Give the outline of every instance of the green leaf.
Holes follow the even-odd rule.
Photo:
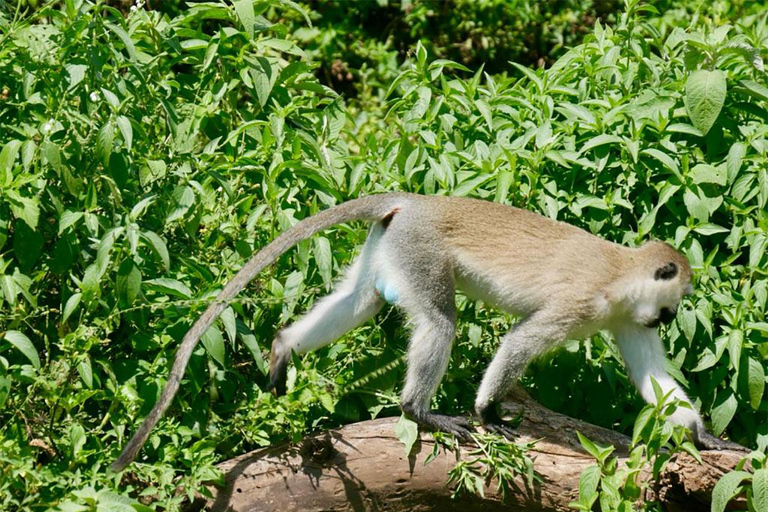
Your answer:
[[[716,167],[706,164],[699,164],[692,168],[690,172],[694,183],[712,183],[720,185],[725,185],[727,181],[726,169]]]
[[[37,228],[40,212],[38,199],[21,196],[16,190],[6,190],[5,194],[12,212],[16,218],[23,220],[33,231]]]
[[[712,492],[711,512],[724,512],[729,501],[738,494],[738,490],[741,482],[751,476],[749,473],[742,471],[734,471],[724,475],[716,484]]]
[[[141,289],[142,277],[138,266],[131,258],[127,258],[122,261],[118,270],[116,285],[117,291],[122,307],[131,306],[139,294]]]
[[[151,231],[143,231],[142,236],[150,245],[154,251],[160,258],[166,270],[170,265],[170,259],[168,250],[166,244],[159,235]]]
[[[588,503],[593,502],[597,496],[597,488],[600,482],[601,476],[601,472],[598,465],[594,465],[583,470],[579,478],[579,499],[582,501],[586,500]]]
[[[64,324],[76,309],[80,302],[82,297],[82,293],[78,292],[69,297],[64,307],[61,320],[61,323]]]
[[[752,483],[753,495],[752,504],[756,512],[768,512],[768,469],[762,468],[755,471],[752,477]]]
[[[759,361],[751,357],[748,360],[748,385],[750,400],[750,404],[753,410],[757,411],[761,404],[765,386],[765,375],[763,366],[760,361]]]
[[[714,435],[719,436],[726,428],[733,418],[738,407],[738,403],[735,395],[729,390],[721,392],[723,393],[727,393],[728,397],[724,400],[720,400],[718,396],[718,404],[713,407],[711,412],[712,424],[712,428]]]
[[[84,359],[78,364],[77,369],[80,376],[83,382],[89,389],[93,389],[93,372],[91,363],[90,359],[87,354],[86,354]]]
[[[649,405],[644,408],[638,415],[633,428],[632,445],[636,445],[638,443],[647,427],[654,417],[654,408]]]
[[[659,162],[676,176],[680,179],[681,183],[683,180],[678,164],[668,155],[657,149],[653,148],[642,150],[642,154],[646,154],[650,156]]]
[[[684,101],[687,112],[693,124],[702,134],[706,135],[714,124],[724,104],[727,91],[727,86],[725,72],[718,70],[698,70],[691,73],[687,81]]]
[[[80,220],[83,216],[83,212],[72,212],[67,210],[62,213],[59,222],[59,227],[58,232],[60,236],[68,227],[73,225]]]
[[[726,164],[728,179],[728,183],[732,184],[735,181],[739,174],[746,151],[746,147],[743,143],[735,142],[730,149],[727,158],[727,166]]]
[[[110,157],[112,153],[115,135],[115,128],[114,123],[110,120],[101,128],[97,136],[96,147],[96,155],[105,167],[109,165]]]
[[[313,240],[315,260],[320,274],[327,289],[330,289],[332,282],[332,269],[333,261],[330,243],[326,237],[320,236]]]
[[[251,38],[254,36],[255,16],[253,5],[253,0],[234,0],[233,4],[239,20]]]
[[[31,363],[36,369],[40,369],[40,360],[36,349],[28,337],[19,331],[15,330],[10,330],[5,332],[3,339],[5,339],[19,350]]]
[[[602,146],[608,144],[614,144],[621,143],[622,139],[618,136],[606,134],[603,134],[596,137],[590,138],[586,144],[581,148],[580,153],[584,153],[596,147]]]
[[[156,291],[170,295],[176,296],[187,299],[192,298],[193,294],[191,290],[183,283],[177,280],[168,278],[159,278],[148,280],[143,282],[144,287],[149,290]]]
[[[166,219],[166,223],[169,223],[181,218],[187,213],[194,203],[195,197],[193,189],[188,186],[180,186],[175,188],[172,194],[174,205],[173,209],[171,210]]]
[[[117,25],[110,23],[105,23],[106,27],[116,34],[123,43],[128,54],[130,60],[135,62],[136,58],[136,50],[132,40],[126,31],[121,27]]]
[[[768,101],[768,88],[763,85],[751,80],[740,80],[740,85],[745,88],[748,93],[752,96],[756,98],[761,100]]]
[[[0,185],[5,186],[9,184],[12,180],[12,170],[22,144],[21,141],[16,140],[12,140],[5,145],[0,153]]]
[[[412,420],[408,419],[405,415],[401,415],[395,427],[395,434],[400,441],[404,444],[406,457],[409,457],[414,445],[418,438],[418,424]]]
[[[220,317],[225,329],[227,336],[231,343],[235,341],[237,333],[236,319],[234,311],[232,307],[227,307],[222,313]]]
[[[0,377],[0,410],[4,407],[5,402],[10,393],[11,389],[12,381],[9,377]]]
[[[600,457],[600,451],[598,447],[588,438],[577,431],[577,436],[582,447],[591,455],[598,461]]]
[[[201,339],[204,346],[210,356],[219,363],[222,368],[226,368],[225,357],[225,350],[223,337],[221,331],[215,326],[211,326],[204,334]]]
[[[749,259],[749,267],[755,269],[761,268],[761,262],[766,253],[766,246],[768,246],[768,236],[762,233],[756,235],[750,244]]]
[[[125,143],[126,150],[130,152],[132,147],[132,143],[133,133],[131,124],[128,118],[122,115],[117,117],[116,121],[122,136]]]

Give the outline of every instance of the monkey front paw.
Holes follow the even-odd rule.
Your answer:
[[[712,435],[705,431],[700,431],[694,435],[695,439],[694,439],[696,447],[701,450],[719,450],[717,451],[728,450],[742,452],[751,452],[748,448],[733,442],[726,440],[720,439]]]

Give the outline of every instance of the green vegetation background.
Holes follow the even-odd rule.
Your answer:
[[[611,1],[498,0],[313,2],[297,4],[289,0],[134,4],[69,0],[50,3],[23,1],[0,3],[0,510],[175,510],[205,482],[218,479],[215,462],[251,449],[350,422],[396,413],[407,332],[393,309],[332,345],[302,358],[289,375],[289,395],[278,400],[266,391],[266,357],[275,330],[308,308],[353,258],[366,233],[363,225],[337,227],[289,252],[230,307],[195,352],[180,394],[134,465],[122,476],[107,475],[106,468],[158,396],[178,342],[197,314],[250,255],[286,227],[319,210],[360,195],[394,190],[472,196],[532,209],[630,246],[654,236],[680,246],[696,269],[696,291],[664,334],[673,373],[695,400],[714,432],[763,451],[768,444],[768,403],[764,398],[768,350],[768,255],[768,83],[762,63],[768,52],[767,16],[760,4],[740,1],[667,0],[649,5]],[[533,364],[523,383],[549,408],[627,433],[643,403],[629,383],[611,338],[598,334]],[[497,339],[513,325],[511,318],[459,296],[460,323],[452,361],[434,404],[446,413],[466,414]]]

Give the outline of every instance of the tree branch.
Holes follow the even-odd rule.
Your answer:
[[[410,457],[406,457],[404,447],[394,434],[397,418],[386,418],[348,425],[342,428],[307,438],[301,447],[283,445],[255,451],[220,464],[226,476],[226,487],[214,490],[215,499],[198,503],[214,511],[253,512],[330,511],[408,511],[431,510],[469,512],[501,509],[503,505],[494,485],[486,488],[485,497],[467,496],[451,499],[451,490],[446,485],[448,472],[456,464],[455,454],[443,452],[426,466],[423,462],[432,451],[434,442],[429,434],[422,434]],[[541,481],[530,487],[523,478],[516,479],[517,489],[511,492],[506,504],[510,510],[543,511],[569,511],[568,503],[577,499],[579,477],[582,471],[596,462],[580,447],[576,430],[598,443],[614,445],[621,464],[627,457],[630,440],[627,436],[573,419],[546,409],[523,394],[516,393],[515,401],[505,402],[504,409],[514,414],[522,408],[525,412],[523,422],[517,429],[521,442],[540,439],[530,454]],[[651,498],[657,499],[670,511],[709,512],[712,489],[721,475],[733,469],[743,454],[730,451],[703,451],[701,465],[686,454],[673,457],[659,482],[650,485]],[[462,458],[466,458],[472,446],[462,447]],[[746,509],[745,502],[736,502],[733,509]]]

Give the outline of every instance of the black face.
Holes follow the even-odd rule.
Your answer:
[[[646,327],[653,328],[658,327],[662,323],[667,324],[671,323],[674,319],[676,315],[676,310],[666,307],[662,307],[659,312],[659,316],[655,319],[645,324]]]

